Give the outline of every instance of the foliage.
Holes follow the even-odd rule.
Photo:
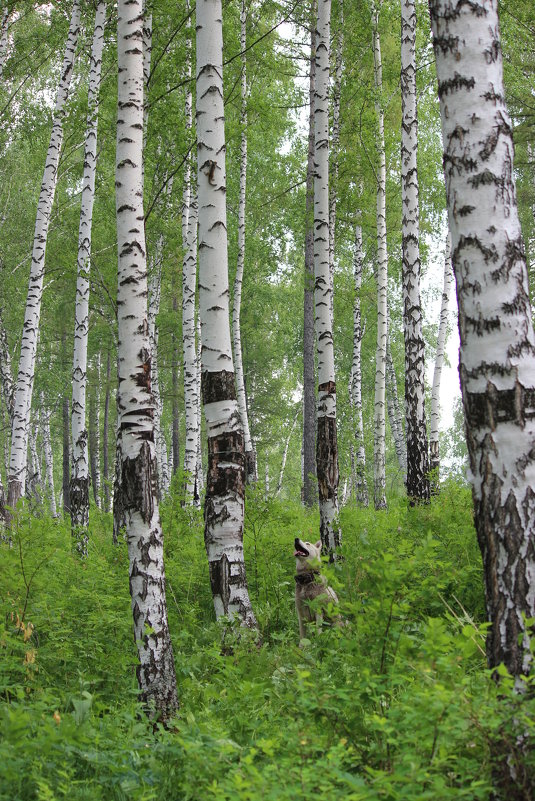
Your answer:
[[[214,623],[199,512],[180,506],[179,478],[162,513],[166,539],[167,597],[181,703],[181,712],[170,731],[149,724],[137,699],[125,542],[112,546],[110,517],[93,512],[89,556],[83,563],[72,553],[68,526],[62,522],[18,516],[9,543],[1,543],[0,716],[0,798],[12,801],[43,799],[225,799],[281,799],[315,797],[356,801],[434,799],[489,799],[492,743],[510,734],[514,717],[530,732],[534,700],[498,700],[494,682],[485,669],[482,581],[468,489],[451,482],[429,506],[409,510],[401,500],[386,513],[343,508],[344,561],[323,568],[339,595],[346,625],[312,634],[299,648],[293,601],[293,537],[315,538],[316,516],[267,498],[257,488],[248,497],[245,541],[249,584],[263,638],[260,648],[234,631],[232,655],[221,655],[221,629]],[[500,691],[511,694],[506,680]]]

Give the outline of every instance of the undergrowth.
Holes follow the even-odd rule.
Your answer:
[[[0,544],[0,798],[9,801],[126,799],[276,801],[313,797],[333,801],[489,799],[493,743],[511,733],[512,720],[532,732],[533,700],[515,698],[506,675],[500,687],[501,698],[485,666],[482,574],[467,489],[450,483],[427,507],[411,509],[401,500],[382,513],[345,507],[340,518],[344,544],[343,561],[324,569],[339,596],[347,625],[313,635],[299,647],[294,602],[293,537],[317,540],[318,518],[299,507],[264,499],[259,489],[248,497],[245,540],[249,588],[263,637],[260,649],[238,636],[231,656],[221,654],[221,627],[214,622],[200,512],[181,507],[178,492],[161,509],[166,541],[167,600],[181,705],[180,712],[170,731],[148,723],[138,702],[125,542],[112,546],[110,517],[92,509],[89,557],[82,562],[72,551],[68,523],[18,515],[9,542]]]

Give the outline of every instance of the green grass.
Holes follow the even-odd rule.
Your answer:
[[[500,700],[484,663],[484,605],[480,559],[472,523],[470,495],[466,488],[451,484],[428,507],[409,510],[401,499],[385,513],[345,508],[340,518],[344,541],[344,561],[324,569],[339,595],[347,627],[324,630],[299,649],[294,604],[293,538],[317,538],[318,519],[300,507],[264,500],[258,491],[248,498],[245,540],[249,588],[263,637],[260,649],[243,637],[228,657],[221,654],[221,627],[214,622],[200,513],[181,508],[177,493],[164,506],[168,606],[181,706],[175,725],[168,731],[149,725],[138,702],[125,544],[111,545],[111,519],[93,509],[89,557],[82,563],[71,551],[69,525],[46,519],[19,519],[13,530],[12,545],[0,544],[0,798],[9,801],[61,799],[221,800],[343,799],[347,801],[489,798],[492,744],[507,733],[513,715],[532,731],[533,701],[514,702],[507,680]]]

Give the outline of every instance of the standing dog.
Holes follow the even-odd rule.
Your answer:
[[[306,638],[306,624],[315,621],[319,629],[324,618],[324,612],[330,604],[338,605],[338,599],[334,590],[327,584],[327,580],[320,574],[321,562],[321,552],[322,544],[320,540],[314,544],[295,538],[296,576],[295,601],[299,624],[300,639]],[[339,625],[341,624],[341,618],[337,616],[331,620]],[[320,599],[315,603],[315,610],[311,609],[310,603],[316,599]]]

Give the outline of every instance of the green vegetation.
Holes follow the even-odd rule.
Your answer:
[[[89,557],[82,562],[71,551],[69,523],[19,516],[10,543],[0,543],[1,596],[0,667],[0,799],[10,801],[68,799],[166,799],[297,799],[311,797],[348,800],[489,799],[492,746],[507,737],[508,721],[516,717],[529,732],[534,700],[516,705],[506,676],[498,694],[484,659],[484,604],[479,553],[471,518],[471,499],[467,487],[450,482],[428,508],[408,509],[402,498],[385,513],[344,508],[340,519],[344,534],[344,562],[323,568],[339,595],[347,625],[316,634],[299,649],[294,604],[293,537],[316,538],[318,520],[300,507],[265,500],[259,488],[248,498],[246,541],[249,586],[264,639],[260,648],[234,631],[223,632],[214,622],[199,513],[180,506],[178,474],[175,489],[162,511],[166,541],[167,598],[181,703],[180,715],[169,732],[149,723],[138,702],[125,544],[111,545],[111,519],[93,510]]]

